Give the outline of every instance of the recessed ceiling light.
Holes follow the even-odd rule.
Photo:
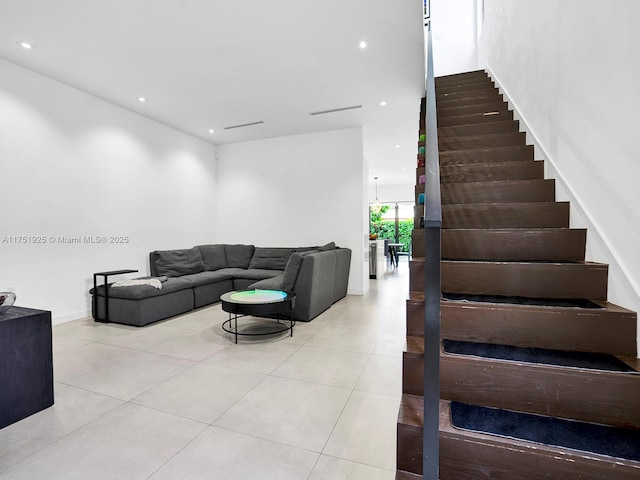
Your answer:
[[[25,41],[20,41],[22,42],[18,42],[18,46],[19,45],[25,49],[32,49],[33,47],[33,45]]]
[[[386,106],[387,104],[387,102],[385,101],[380,101],[379,104],[381,106]]]
[[[400,145],[395,145],[395,148],[398,149],[400,148]]]
[[[138,97],[138,101],[142,103],[146,102],[146,98],[144,97]]]
[[[367,44],[368,45],[366,41],[364,40],[363,40],[359,42],[359,46],[362,50],[363,49],[367,48]]]
[[[207,131],[211,134],[215,133],[214,129],[210,129]]]

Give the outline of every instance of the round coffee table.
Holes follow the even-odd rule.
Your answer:
[[[238,335],[252,336],[269,335],[290,331],[292,337],[295,323],[293,319],[293,309],[295,305],[295,294],[289,291],[269,290],[240,290],[225,293],[220,297],[223,310],[229,313],[229,319],[222,324],[223,330],[234,335],[236,345],[238,341]],[[247,316],[266,317],[274,320],[283,328],[270,329],[266,332],[250,332],[238,330],[238,319]],[[282,314],[284,309],[288,309],[288,318]]]

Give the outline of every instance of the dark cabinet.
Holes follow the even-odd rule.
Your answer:
[[[53,379],[51,314],[52,312],[13,306],[0,316],[0,429],[50,406],[54,404]]]

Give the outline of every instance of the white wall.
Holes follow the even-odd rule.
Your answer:
[[[353,249],[348,293],[362,294],[366,288],[364,263],[365,253],[365,236],[368,226],[363,203],[366,197],[362,137],[362,128],[354,128],[223,145],[219,147],[218,172],[218,210],[217,241],[223,243],[247,243],[259,246],[296,246],[319,245],[333,241],[339,246]]]
[[[558,198],[571,200],[572,226],[586,226],[588,230],[587,258],[609,264],[609,300],[636,311],[640,310],[640,254],[637,247],[640,234],[640,188],[640,149],[638,145],[638,113],[640,109],[640,50],[637,39],[637,21],[640,17],[640,3],[635,0],[618,0],[610,2],[586,2],[579,0],[485,0],[485,21],[480,48],[482,59],[520,114],[537,148],[538,157],[546,160],[547,173],[558,180]]]
[[[378,182],[378,194],[377,198],[380,203],[411,202],[415,202],[415,185],[410,183],[404,184],[385,184]],[[373,184],[369,183],[368,190],[368,202],[373,204],[376,200],[376,187],[375,182]]]
[[[55,323],[87,316],[90,306],[88,293],[94,272],[126,268],[139,269],[142,275],[148,273],[148,252],[155,249],[182,248],[214,240],[215,231],[215,147],[211,145],[0,59],[0,205],[0,286],[16,288],[18,305],[51,310]],[[90,244],[62,244],[61,236],[127,236],[126,243]]]
[[[434,60],[434,71],[436,76],[440,76],[480,69],[477,56],[477,0],[431,0],[431,18]]]

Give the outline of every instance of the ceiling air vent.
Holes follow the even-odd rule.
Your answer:
[[[354,105],[356,106],[351,106],[321,111],[311,112],[310,113],[312,116],[325,114],[344,111],[362,108],[362,105]]]
[[[245,127],[262,124],[265,122],[263,121],[256,121],[258,122],[254,122],[243,124],[236,125],[224,127],[222,127],[226,130],[240,128]]]

